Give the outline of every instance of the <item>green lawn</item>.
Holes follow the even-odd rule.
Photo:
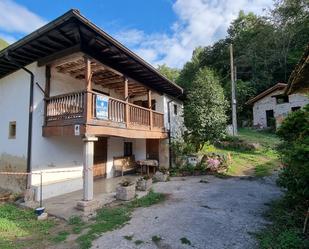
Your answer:
[[[43,241],[50,236],[50,230],[55,226],[55,222],[49,220],[47,221],[37,221],[33,210],[19,208],[12,204],[0,204],[0,249],[11,249],[26,248],[42,248]]]
[[[276,168],[280,167],[280,161],[277,154],[276,147],[280,142],[276,135],[271,133],[265,132],[259,132],[251,129],[243,128],[239,130],[238,137],[243,140],[249,143],[257,143],[261,145],[258,149],[250,151],[233,148],[224,149],[213,146],[206,146],[203,150],[206,152],[217,152],[231,155],[232,160],[229,168],[227,174],[231,176],[252,175],[257,177],[261,177],[269,175]]]

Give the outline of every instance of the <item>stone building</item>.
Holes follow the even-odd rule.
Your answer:
[[[266,90],[249,100],[246,104],[252,105],[253,109],[253,126],[260,128],[265,128],[269,127],[274,126],[278,127],[282,122],[289,112],[297,110],[306,105],[309,101],[308,97],[304,94],[300,93],[296,93],[285,95],[284,94],[287,84],[281,83],[277,83],[277,84]]]

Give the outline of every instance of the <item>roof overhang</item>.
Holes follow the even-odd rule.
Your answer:
[[[262,92],[256,96],[252,98],[246,102],[246,105],[251,105],[258,101],[259,100],[272,93],[275,91],[280,90],[284,90],[286,88],[287,84],[283,83],[277,83],[277,84],[273,86]]]
[[[309,43],[301,59],[291,74],[288,83],[285,93],[287,95],[298,92],[309,92]]]
[[[37,61],[40,66],[47,64],[53,60],[80,51],[105,64],[127,76],[159,92],[165,93],[174,97],[181,97],[183,94],[183,89],[162,75],[152,66],[113,38],[90,21],[80,14],[78,10],[71,10],[66,13],[3,50],[0,53],[0,78],[1,78],[31,63]]]

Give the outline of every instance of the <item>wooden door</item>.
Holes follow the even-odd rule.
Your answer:
[[[97,140],[94,144],[94,157],[93,174],[94,178],[106,177],[106,172],[107,152],[107,138],[103,137],[99,137],[98,142]]]
[[[146,139],[146,158],[148,159],[152,159],[160,161],[159,160],[159,139]]]

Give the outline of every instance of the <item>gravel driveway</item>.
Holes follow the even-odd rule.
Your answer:
[[[142,248],[149,249],[153,248],[168,249],[188,248],[205,249],[251,249],[256,247],[254,238],[250,234],[260,228],[266,222],[262,217],[263,211],[267,208],[266,203],[279,197],[281,193],[279,188],[275,184],[274,177],[255,180],[237,178],[221,179],[210,176],[205,177],[197,177],[175,178],[168,182],[154,184],[154,191],[170,194],[168,198],[164,203],[145,208],[140,208],[134,211],[132,218],[129,224],[118,230],[106,233],[94,242],[92,248],[117,249]],[[152,241],[153,235],[162,240]],[[131,240],[125,239],[124,236],[133,236]],[[208,183],[200,182],[201,179],[206,179]],[[142,243],[137,245],[135,243]]]

